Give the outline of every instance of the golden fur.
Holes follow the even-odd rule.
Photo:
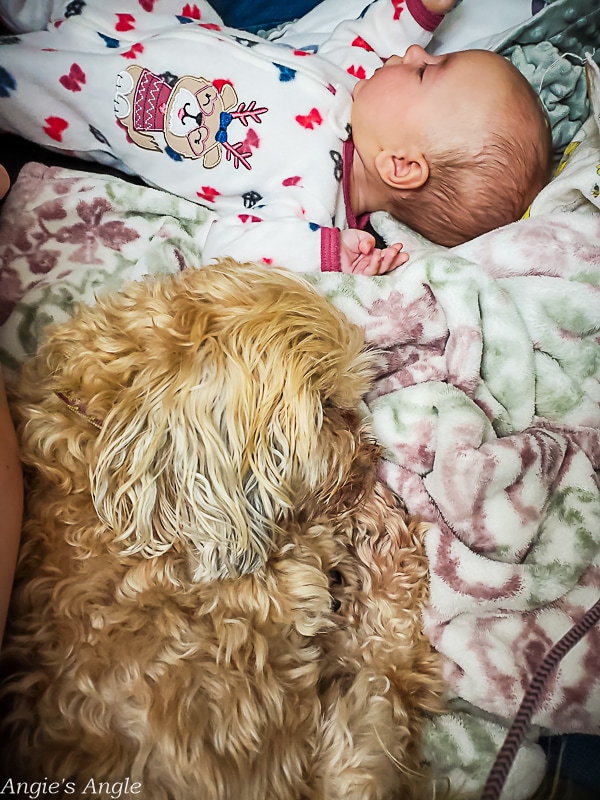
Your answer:
[[[4,648],[6,713],[0,737],[10,743],[3,772],[14,779],[74,782],[80,791],[87,781],[140,781],[144,800],[367,800],[431,796],[418,744],[424,716],[440,709],[443,689],[437,661],[421,631],[420,610],[427,594],[427,569],[421,539],[424,529],[376,477],[380,452],[356,413],[372,372],[361,332],[303,281],[282,271],[223,261],[217,265],[137,282],[80,309],[71,321],[52,328],[37,357],[26,365],[13,404],[27,477],[27,511],[9,632]],[[57,396],[57,392],[79,406],[79,413]]]

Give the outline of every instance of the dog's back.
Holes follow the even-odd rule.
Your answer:
[[[402,775],[419,767],[418,732],[424,713],[437,707],[441,688],[436,662],[420,630],[418,611],[427,588],[417,525],[397,529],[405,514],[375,481],[379,450],[365,433],[356,410],[371,374],[359,331],[301,280],[276,270],[225,262],[216,266],[132,284],[54,329],[24,374],[13,403],[27,477],[26,521],[4,657],[10,672],[2,692],[8,708],[1,736],[10,743],[4,765],[5,780],[57,782],[64,795],[105,796],[106,786],[120,786],[151,800],[275,800],[391,797],[398,788],[419,783]],[[351,720],[343,716],[351,698]]]

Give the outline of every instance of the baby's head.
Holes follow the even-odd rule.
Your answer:
[[[524,76],[506,59],[490,51],[472,50],[434,56],[413,44],[403,57],[393,56],[368,80],[357,83],[354,92],[352,127],[355,150],[351,196],[357,213],[382,209],[435,242],[451,247],[520,218],[550,177],[552,166],[552,142],[549,122],[540,101]]]

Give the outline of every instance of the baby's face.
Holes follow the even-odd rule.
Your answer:
[[[439,151],[452,145],[476,147],[495,124],[501,114],[505,117],[514,83],[523,80],[510,63],[498,55],[487,51],[471,50],[435,56],[429,54],[417,44],[409,47],[404,56],[393,56],[367,80],[358,81],[353,92],[352,128],[355,147],[363,159],[380,149],[392,149],[398,145],[419,149],[426,154],[427,146]]]

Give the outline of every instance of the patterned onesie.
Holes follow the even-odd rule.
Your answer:
[[[181,0],[57,0],[47,30],[2,38],[0,54],[0,128],[23,136],[45,146],[57,148],[137,174],[147,183],[210,207],[217,215],[202,251],[207,260],[219,256],[281,264],[296,271],[339,270],[339,229],[359,226],[348,202],[352,152],[350,121],[352,91],[357,79],[369,77],[390,54],[403,54],[410,43],[427,44],[441,17],[429,13],[419,0],[374,0],[358,20],[341,23],[317,52],[296,49],[222,26],[214,11],[202,1],[182,4]]]

